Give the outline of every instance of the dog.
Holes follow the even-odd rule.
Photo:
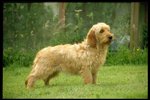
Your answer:
[[[85,84],[96,84],[96,80],[97,74],[99,67],[103,65],[105,62],[108,49],[108,48],[114,37],[114,33],[113,35],[110,31],[110,26],[105,23],[101,22],[102,23],[98,23],[92,26],[83,42],[76,44],[70,45],[72,44],[58,45],[53,47],[49,46],[39,51],[36,56],[33,63],[32,69],[25,82],[26,88],[31,89],[29,88],[33,88],[36,81],[39,80],[43,80],[45,84],[45,85],[49,85],[49,80],[53,78],[58,75],[59,72],[68,72],[74,74],[81,75]]]

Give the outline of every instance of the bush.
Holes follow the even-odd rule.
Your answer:
[[[108,52],[108,55],[107,56],[105,65],[122,65],[133,64],[137,65],[142,64],[147,64],[148,62],[148,50],[147,48],[143,49],[139,49],[141,48],[134,50],[136,51],[131,51],[131,50],[125,47],[121,47],[117,50],[119,51],[112,51]],[[20,50],[15,50],[12,48],[6,48],[8,49],[4,49],[3,54],[3,67],[8,66],[11,64],[16,64],[22,66],[27,66],[25,67],[32,65],[32,63],[37,52],[34,51],[30,52],[25,51],[24,49]]]
[[[143,64],[147,64],[148,62],[148,52],[147,48],[143,49],[141,49],[139,48],[134,51],[131,50],[126,47],[119,47],[117,51],[113,52],[115,51],[112,51],[108,52],[107,59],[105,65],[117,65],[121,64],[119,65],[132,64],[136,64],[134,65]]]
[[[34,56],[35,56],[35,53],[34,52],[30,52],[30,53],[24,50],[25,49],[19,50],[15,50],[12,48],[6,48],[8,49],[4,49],[3,54],[3,67],[7,66],[11,64],[15,64],[14,63],[18,65],[25,66],[30,66],[32,64]]]

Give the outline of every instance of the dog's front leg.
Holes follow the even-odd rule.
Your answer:
[[[80,72],[80,73],[83,78],[85,84],[91,84],[93,80],[91,72],[89,68],[87,67],[83,67]]]
[[[93,81],[93,82],[91,83],[96,84],[97,73],[92,73]]]
[[[97,68],[93,68],[92,71],[93,84],[96,84],[97,75],[98,67]]]

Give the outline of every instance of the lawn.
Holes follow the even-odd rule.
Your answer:
[[[31,67],[15,67],[15,65],[14,65],[7,67],[3,68],[3,98],[148,98],[148,66],[146,65],[127,65],[121,66],[123,65],[113,66],[104,66],[99,69],[99,71],[97,79],[97,84],[95,85],[84,85],[81,77],[62,73],[60,73],[58,77],[55,78],[50,81],[50,86],[44,86],[44,84],[42,80],[37,81],[35,85],[35,89],[31,90],[27,90],[25,87],[24,82],[31,69]]]

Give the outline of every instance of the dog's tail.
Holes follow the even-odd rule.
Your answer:
[[[36,57],[33,63],[32,68],[36,68],[35,67],[38,60]],[[28,82],[30,74],[25,81],[25,87],[27,87]]]

